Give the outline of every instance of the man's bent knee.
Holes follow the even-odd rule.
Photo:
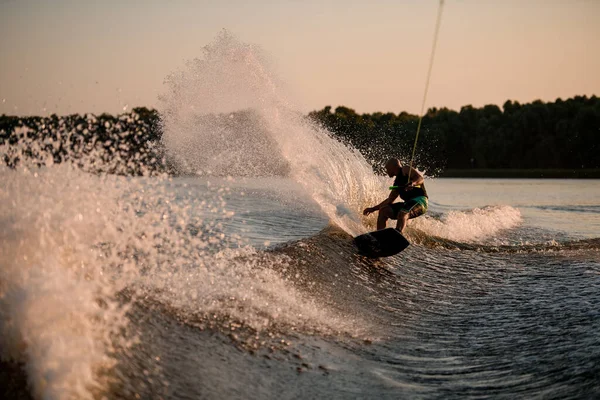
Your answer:
[[[389,218],[393,218],[393,211],[392,207],[388,206],[386,206],[379,210],[379,216],[382,217]]]
[[[403,211],[399,211],[399,212],[397,216],[397,220],[400,221],[408,221],[409,217],[409,213]]]

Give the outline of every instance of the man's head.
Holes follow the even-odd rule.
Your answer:
[[[389,177],[397,176],[400,173],[402,165],[398,159],[394,158],[390,159],[386,162],[385,167],[387,173]]]

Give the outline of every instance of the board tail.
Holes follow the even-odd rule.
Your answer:
[[[409,246],[408,240],[395,228],[388,228],[371,232],[355,237],[354,242],[357,247],[360,254],[371,258],[388,257],[399,253]]]

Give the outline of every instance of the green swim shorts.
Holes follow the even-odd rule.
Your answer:
[[[415,218],[426,213],[428,206],[428,198],[424,196],[420,196],[409,200],[405,202],[401,202],[395,203],[391,205],[394,215],[391,219],[397,219],[400,212],[409,213],[409,219]]]

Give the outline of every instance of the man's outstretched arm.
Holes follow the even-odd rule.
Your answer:
[[[390,192],[390,193],[389,197],[377,205],[373,207],[369,208],[367,208],[363,211],[363,215],[368,215],[383,208],[384,207],[393,203],[399,195],[399,194],[398,190],[394,189]]]

